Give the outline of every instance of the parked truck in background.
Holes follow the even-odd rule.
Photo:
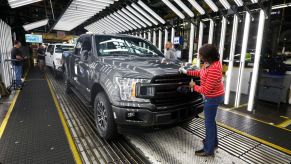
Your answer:
[[[166,60],[161,52],[156,47],[146,40],[136,37],[125,35],[106,35],[86,34],[80,36],[73,52],[66,52],[64,63],[64,74],[66,90],[68,93],[73,92],[86,104],[94,110],[94,116],[98,132],[100,136],[106,139],[111,139],[115,137],[117,133],[117,126],[124,125],[147,127],[166,125],[177,125],[178,123],[193,119],[203,107],[203,98],[201,94],[194,92],[181,93],[177,91],[177,88],[184,85],[188,85],[191,79],[184,75],[177,73],[180,66],[180,61],[174,61]],[[199,81],[196,77],[194,80]]]

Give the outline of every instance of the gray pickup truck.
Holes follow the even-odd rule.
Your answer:
[[[176,90],[182,86],[187,86],[191,79],[184,75],[177,73],[180,66],[180,61],[172,61],[165,59],[163,54],[151,43],[143,39],[137,37],[125,35],[102,35],[84,34],[78,39],[74,50],[64,55],[64,72],[65,84],[67,93],[74,92],[83,102],[94,110],[94,116],[98,132],[100,136],[106,139],[113,139],[117,134],[117,126],[126,125],[144,127],[149,127],[167,125],[173,125],[193,119],[203,109],[203,98],[200,93],[192,92],[180,92]],[[196,81],[199,82],[199,78],[195,78]]]

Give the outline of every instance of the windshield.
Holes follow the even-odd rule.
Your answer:
[[[131,55],[142,56],[159,56],[163,57],[163,54],[153,45],[141,39],[137,38],[126,37],[106,36],[96,36],[96,42],[97,50],[99,51],[99,55],[104,56],[127,56]]]
[[[74,48],[74,46],[68,45],[56,45],[55,52],[56,53],[63,53],[65,51],[72,51]]]

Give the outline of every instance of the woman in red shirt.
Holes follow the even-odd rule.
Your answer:
[[[218,147],[217,128],[215,120],[216,115],[219,104],[223,102],[224,98],[224,87],[222,79],[222,66],[219,60],[219,54],[217,50],[213,45],[209,44],[205,44],[199,49],[199,53],[200,57],[204,64],[200,70],[186,70],[182,68],[179,71],[190,76],[196,76],[200,77],[200,86],[195,84],[194,82],[189,84],[189,87],[205,96],[204,108],[205,122],[206,133],[206,137],[203,141],[204,145],[204,148],[200,150],[195,152],[196,155],[201,156],[214,156],[214,150]]]

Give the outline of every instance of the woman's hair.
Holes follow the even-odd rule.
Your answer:
[[[220,57],[219,53],[214,45],[210,44],[204,44],[199,50],[199,54],[201,59],[205,62],[208,62],[210,64],[214,62],[219,60],[219,55]]]

